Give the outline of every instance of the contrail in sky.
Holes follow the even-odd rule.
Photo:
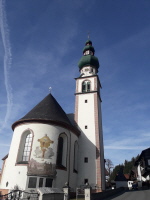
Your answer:
[[[12,94],[12,90],[11,86],[9,82],[9,71],[11,67],[12,56],[11,51],[11,47],[9,39],[9,29],[8,27],[6,14],[5,7],[5,0],[0,0],[0,28],[2,40],[4,51],[4,79],[6,91],[7,97],[7,108],[3,124],[0,129],[1,132],[3,128],[5,128],[10,115],[12,104],[12,98],[13,98]]]

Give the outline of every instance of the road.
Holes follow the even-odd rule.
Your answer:
[[[129,191],[125,192],[121,194],[119,194],[115,196],[105,199],[106,200],[150,200],[150,188],[149,190],[145,190]]]

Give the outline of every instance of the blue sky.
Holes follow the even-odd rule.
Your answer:
[[[79,76],[79,73],[77,64],[82,55],[82,50],[87,39],[87,33],[90,32],[90,38],[96,51],[95,55],[99,58],[100,66],[99,75],[102,86],[101,94],[102,98],[102,109],[104,140],[105,158],[111,159],[114,165],[123,163],[125,159],[129,160],[134,156],[141,153],[142,150],[150,146],[150,94],[149,90],[150,82],[150,0],[82,0],[15,0],[11,1],[7,0],[0,0],[0,102],[0,158],[3,158],[8,152],[13,132],[11,128],[12,123],[21,118],[46,96],[49,92],[49,87],[52,87],[52,94],[67,113],[74,113],[74,102],[75,82],[74,78]],[[2,163],[0,160],[0,167]]]

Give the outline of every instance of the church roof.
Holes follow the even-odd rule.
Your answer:
[[[53,98],[52,94],[49,94],[39,103],[30,111],[22,118],[17,121],[12,125],[12,129],[14,130],[15,126],[21,123],[30,122],[37,122],[46,123],[50,123],[63,126],[64,127],[68,127],[68,128],[76,130],[78,133],[77,129],[76,129],[68,118],[66,114],[62,108],[58,103],[54,97]]]

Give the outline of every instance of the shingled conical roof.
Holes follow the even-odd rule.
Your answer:
[[[15,122],[12,126],[13,130],[15,127],[15,126],[21,123],[30,122],[31,122],[50,123],[63,126],[64,127],[69,127],[74,129],[74,128],[67,116],[63,109],[61,107],[56,100],[52,95],[53,94],[49,94],[39,103],[30,111],[22,118]]]

